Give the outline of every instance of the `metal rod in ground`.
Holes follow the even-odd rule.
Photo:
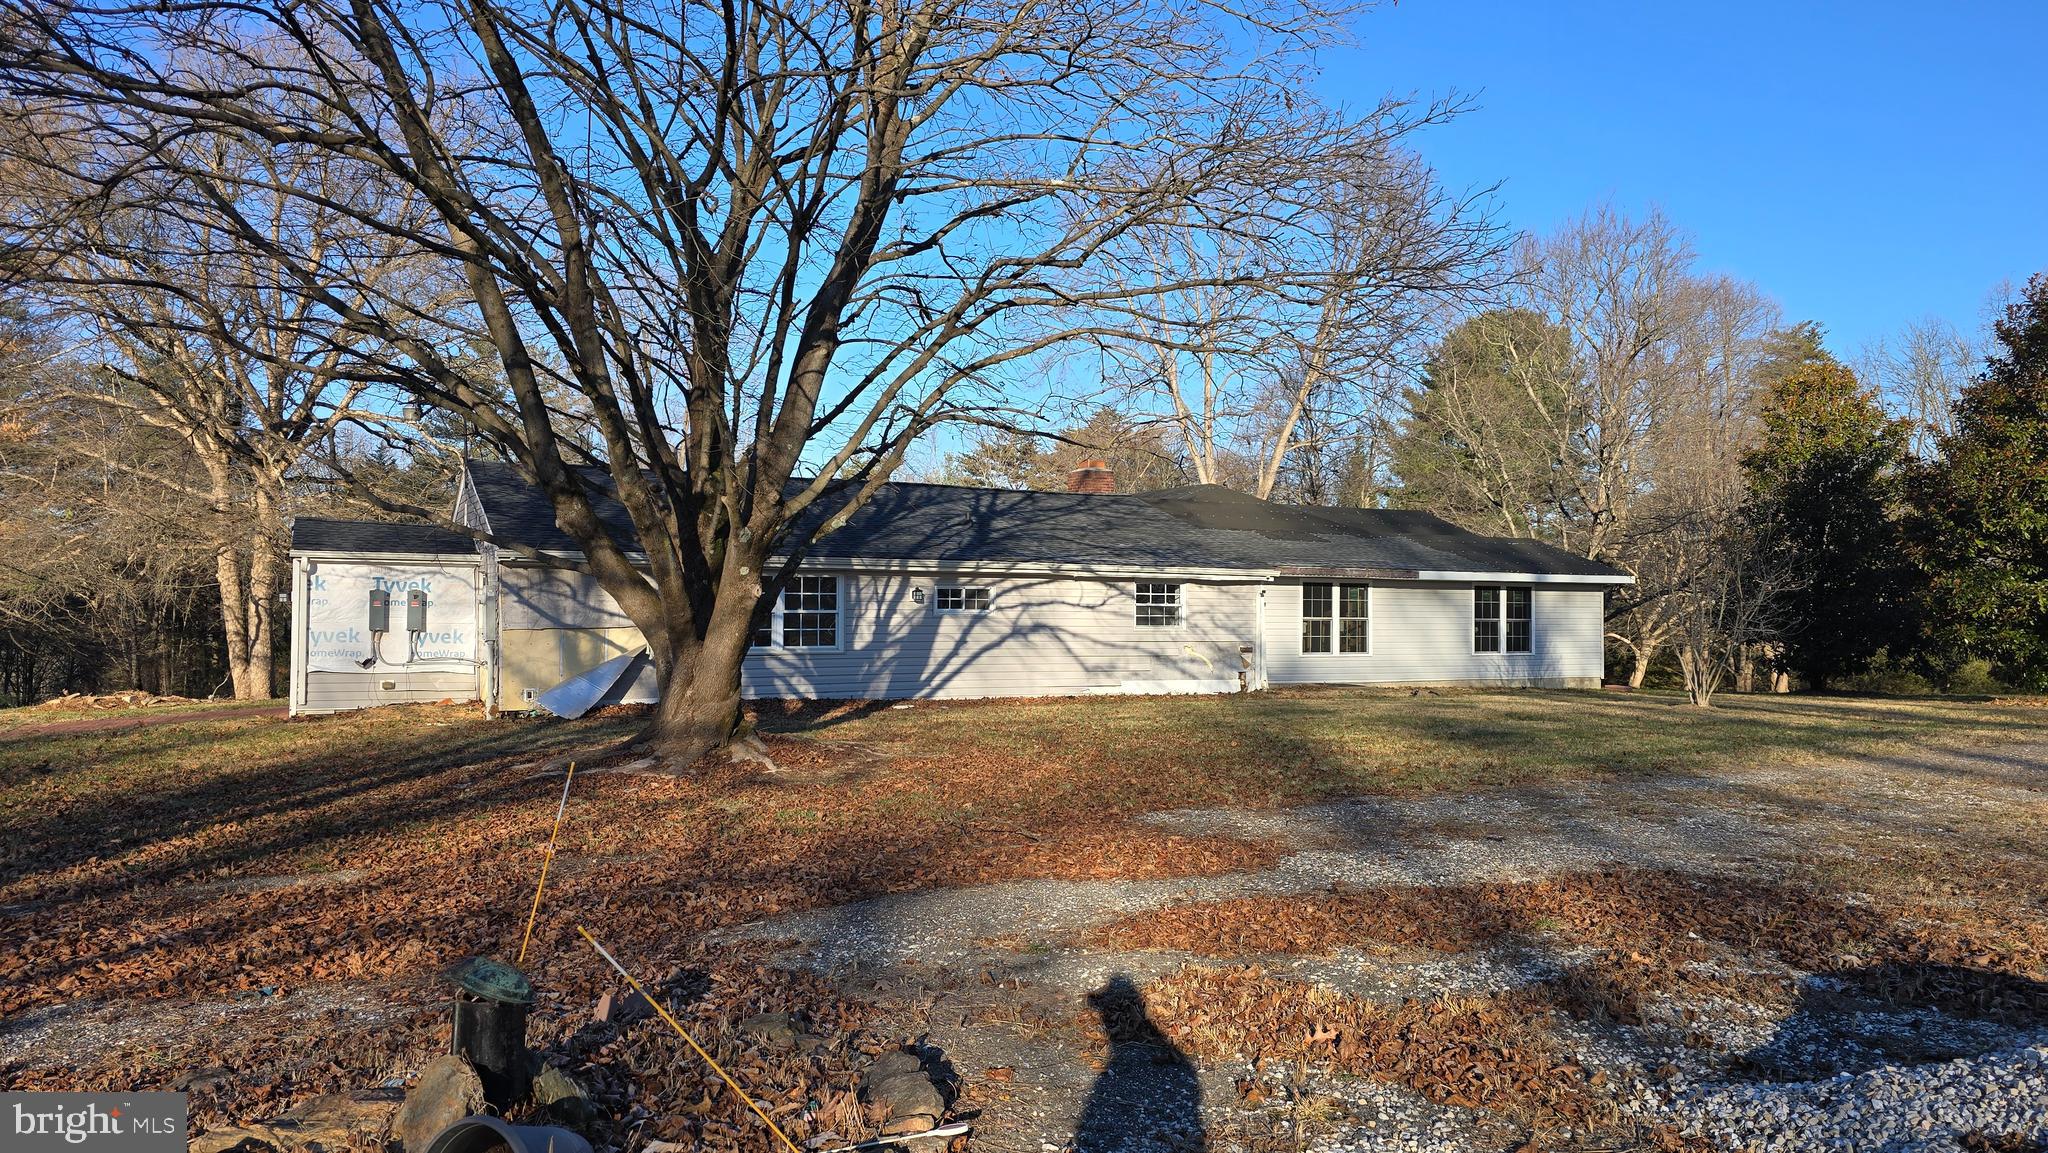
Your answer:
[[[565,810],[576,763],[572,760],[568,765],[564,786],[551,832],[536,890],[515,964],[522,964],[537,918],[548,872],[555,853],[558,834]]]
[[[768,1116],[752,1098],[668,1011],[664,1004],[648,993],[626,969],[580,924],[575,927],[583,937],[653,1009],[712,1069],[787,1148],[792,1153],[804,1153]]]

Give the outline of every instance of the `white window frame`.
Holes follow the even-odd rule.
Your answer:
[[[1504,586],[1502,590],[1502,650],[1505,655],[1528,655],[1534,652],[1534,602],[1533,589],[1527,586]],[[1526,626],[1526,637],[1523,647],[1517,649],[1513,644],[1513,626],[1518,620],[1508,612],[1515,594],[1519,594],[1527,610],[1527,615],[1519,620]]]
[[[1134,604],[1133,615],[1134,626],[1141,629],[1169,629],[1185,627],[1187,620],[1185,586],[1182,582],[1150,581],[1133,583]],[[1169,606],[1173,609],[1173,617],[1170,621],[1150,622],[1143,619],[1145,609]],[[1170,597],[1170,600],[1147,600],[1147,597]],[[1147,590],[1170,590],[1170,593],[1155,591],[1148,594]]]
[[[1302,628],[1300,635],[1300,654],[1306,656],[1364,656],[1372,653],[1371,612],[1372,586],[1364,583],[1303,582],[1300,595]],[[1327,648],[1311,649],[1307,645],[1306,625],[1309,621],[1321,621],[1327,624]],[[1345,649],[1344,625],[1348,622],[1364,622],[1364,649]],[[1309,593],[1311,588],[1328,590],[1329,610],[1327,615],[1311,615],[1308,610]],[[1364,595],[1366,612],[1362,615],[1347,615],[1344,610],[1346,593],[1350,590],[1360,590]]]
[[[766,626],[767,639],[763,640],[757,633],[751,647],[757,651],[770,649],[804,653],[843,651],[845,644],[845,602],[846,586],[841,573],[800,573],[791,577],[772,607]],[[785,643],[784,628],[786,612],[817,614],[822,610],[793,610],[788,607],[790,595],[817,595],[823,589],[813,588],[806,591],[805,582],[819,583],[831,581],[833,633],[834,641],[829,645],[792,645]]]
[[[979,615],[990,611],[993,598],[991,588],[981,585],[934,585],[933,596],[935,611],[942,614]],[[945,600],[948,592],[959,594],[961,604],[956,607],[946,607]],[[972,603],[976,593],[980,594],[980,603],[978,607]]]
[[[1534,604],[1533,589],[1527,586],[1475,585],[1473,589],[1473,614],[1471,623],[1473,652],[1509,656],[1523,656],[1534,652]],[[1510,619],[1508,615],[1508,595],[1511,590],[1520,593],[1528,607],[1528,641],[1526,647],[1518,648],[1509,647]],[[1479,641],[1479,625],[1482,620],[1490,620],[1493,626],[1493,646],[1484,648]],[[1491,614],[1484,618],[1480,617],[1481,597],[1487,594],[1491,604]]]
[[[1300,592],[1300,623],[1299,638],[1300,654],[1306,656],[1322,656],[1334,654],[1336,646],[1337,585],[1325,582],[1303,582]],[[1310,589],[1322,590],[1328,594],[1328,613],[1312,615],[1309,611]],[[1308,626],[1311,621],[1321,622],[1325,626],[1322,638],[1325,647],[1309,648]]]
[[[1372,585],[1355,583],[1336,585],[1334,595],[1333,636],[1336,656],[1357,656],[1370,655],[1372,651],[1371,612]],[[1363,649],[1345,649],[1344,627],[1346,622],[1363,622]],[[1365,612],[1361,615],[1350,615],[1345,612],[1346,594],[1353,590],[1363,593]]]

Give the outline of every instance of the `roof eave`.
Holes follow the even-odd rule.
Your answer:
[[[1618,586],[1634,584],[1634,578],[1625,574],[1613,573],[1605,574],[1538,573],[1487,571],[1420,571],[1415,574],[1413,579],[1424,581],[1455,582],[1488,582],[1613,585]]]
[[[470,565],[481,565],[483,557],[475,553],[417,552],[394,552],[321,548],[293,548],[288,551],[289,558],[320,561],[362,563],[407,562],[453,562]]]

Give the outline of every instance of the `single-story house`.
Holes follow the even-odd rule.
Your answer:
[[[1117,495],[1099,462],[1088,462],[1065,492],[1012,491],[910,482],[890,483],[811,549],[745,662],[743,686],[748,697],[889,698],[1252,691],[1283,683],[1594,687],[1602,680],[1605,595],[1630,578],[1610,567],[1534,541],[1480,536],[1423,511],[1286,506],[1210,485]],[[454,698],[517,712],[563,681],[643,649],[642,637],[595,580],[438,527],[302,517],[292,524],[293,614],[290,704],[295,714]],[[579,556],[544,496],[505,462],[469,461],[461,477],[453,521],[551,557]],[[625,663],[607,701],[653,701],[654,675],[645,656]],[[597,510],[622,540],[632,539],[624,509],[612,500]]]

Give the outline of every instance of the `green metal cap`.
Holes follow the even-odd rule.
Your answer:
[[[503,1003],[529,1005],[534,1002],[533,988],[527,978],[515,967],[487,958],[479,957],[466,964],[456,975],[456,982],[461,989],[475,997]]]

